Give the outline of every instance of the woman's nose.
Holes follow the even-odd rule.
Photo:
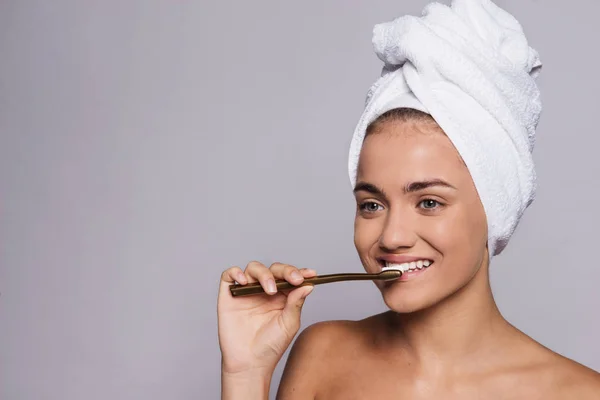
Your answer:
[[[417,240],[417,235],[410,217],[397,212],[395,213],[389,213],[379,239],[379,245],[383,250],[392,251],[402,248],[410,248],[414,246]]]

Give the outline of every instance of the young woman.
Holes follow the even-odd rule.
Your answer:
[[[508,104],[490,111],[485,96],[478,95],[487,82],[471,86],[470,77],[455,76],[451,83],[463,91],[448,90],[453,96],[430,96],[419,86],[431,72],[417,53],[409,63],[421,66],[421,76],[400,68],[390,70],[390,50],[403,47],[396,45],[381,51],[386,61],[384,76],[373,88],[353,142],[350,164],[356,206],[354,243],[366,272],[376,273],[387,267],[405,271],[399,280],[377,284],[389,311],[360,321],[329,321],[315,324],[300,334],[291,351],[277,395],[284,399],[600,399],[600,374],[545,348],[507,322],[500,313],[493,298],[489,278],[490,259],[504,248],[522,213],[532,200],[533,186],[523,177],[532,176],[533,166],[528,162],[531,148],[527,139],[539,116],[536,88],[507,90],[498,89]],[[299,329],[301,309],[312,288],[306,285],[286,293],[277,292],[273,280],[283,279],[297,286],[317,272],[278,262],[268,267],[253,261],[243,270],[237,266],[226,270],[222,276],[218,302],[219,337],[222,354],[222,399],[267,399],[273,370]],[[481,14],[478,20],[487,22],[486,15],[496,16],[498,32],[510,25],[507,14],[488,1],[456,1],[451,10],[463,17]],[[236,298],[231,297],[228,286],[235,281],[242,284],[259,281],[268,294]],[[446,9],[435,8],[423,22],[442,24],[446,33],[453,17]],[[516,53],[528,77],[536,67],[535,52],[523,52],[523,45]],[[464,44],[463,25],[459,25],[454,52]],[[411,33],[395,24],[392,31],[401,31],[404,39],[410,43]],[[464,94],[479,100],[464,108]],[[524,108],[515,105],[519,96],[529,98]],[[475,154],[466,144],[481,139]],[[484,72],[494,69],[482,58]],[[476,20],[470,26],[484,37],[479,28]],[[407,58],[395,57],[403,69]],[[452,65],[453,61],[445,57],[443,65]],[[517,180],[519,191],[510,189]],[[481,135],[468,137],[468,131]],[[390,31],[381,37],[390,39]],[[481,120],[493,121],[481,126]],[[515,160],[506,164],[497,160]]]

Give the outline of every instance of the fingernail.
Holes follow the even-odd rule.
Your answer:
[[[247,282],[246,277],[242,272],[238,273],[236,277],[237,282],[242,284]]]
[[[301,280],[303,279],[302,275],[298,272],[297,271],[293,271],[291,274],[291,278],[296,281]]]
[[[274,280],[273,279],[269,279],[267,282],[267,291],[270,293],[275,293],[277,292],[277,288]]]
[[[306,291],[301,297],[301,299],[305,299],[314,289],[314,286],[311,285],[309,290]]]

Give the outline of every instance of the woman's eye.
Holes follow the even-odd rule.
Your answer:
[[[420,204],[422,208],[427,209],[433,209],[440,205],[441,204],[437,201],[432,199],[426,199],[422,201],[421,200]]]
[[[374,202],[365,202],[361,204],[360,203],[359,209],[362,211],[369,213],[378,211],[380,209],[377,207],[381,207],[380,205]]]

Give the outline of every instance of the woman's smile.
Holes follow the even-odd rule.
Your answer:
[[[395,281],[386,282],[391,283],[398,281],[409,281],[425,274],[425,272],[431,268],[434,262],[431,258],[420,256],[401,255],[395,254],[390,254],[378,258],[378,265],[381,271],[390,270],[398,270],[402,272],[402,276]]]
[[[396,280],[392,281],[384,282],[384,287],[388,287],[395,283],[401,282],[414,281],[418,279],[420,280],[425,279],[430,274],[430,270],[434,268],[432,264],[431,266],[427,267],[423,267],[422,269],[410,270],[402,273],[401,277]]]

